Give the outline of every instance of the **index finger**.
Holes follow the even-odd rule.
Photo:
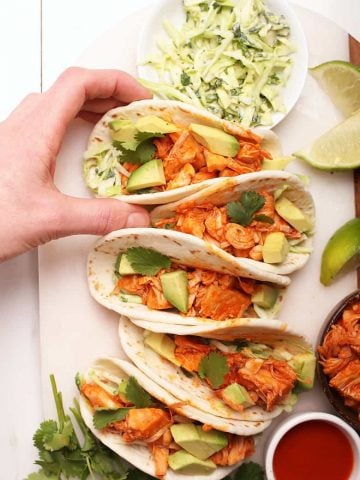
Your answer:
[[[43,97],[47,114],[47,125],[52,133],[56,132],[61,141],[66,129],[69,124],[77,115],[86,101],[96,99],[112,98],[117,100],[121,103],[129,103],[133,101],[144,99],[148,99],[152,97],[149,91],[138,83],[132,76],[122,71],[109,69],[99,70],[93,70],[76,67],[71,67],[62,74],[48,91],[44,93]]]

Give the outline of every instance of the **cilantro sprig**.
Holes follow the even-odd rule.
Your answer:
[[[254,462],[245,462],[237,469],[235,473],[232,477],[228,476],[222,480],[265,480],[265,474],[263,468],[258,464]]]
[[[166,268],[164,269],[170,268],[171,264],[171,259],[168,257],[154,250],[142,247],[132,247],[127,250],[126,253],[127,258],[135,272],[144,275],[156,275],[161,269]]]
[[[132,140],[123,142],[115,140],[113,141],[113,145],[121,154],[119,157],[119,163],[143,164],[153,159],[155,155],[156,149],[155,145],[153,143],[153,139],[163,137],[164,135],[160,133],[146,132],[137,132]]]
[[[124,420],[129,411],[130,408],[119,408],[117,409],[110,409],[98,410],[94,413],[93,420],[93,424],[95,428],[100,430],[112,423],[117,422]]]
[[[232,222],[237,223],[243,226],[248,226],[252,221],[255,213],[263,207],[265,203],[265,198],[261,195],[254,191],[248,191],[242,193],[239,201],[231,202],[227,204],[227,213],[230,218]]]
[[[100,478],[104,480],[123,480],[127,479],[127,473],[123,466],[120,458],[96,439],[87,427],[82,419],[78,402],[74,399],[74,406],[70,410],[83,437],[82,443],[75,432],[73,421],[64,411],[62,395],[57,389],[55,378],[51,374],[50,378],[57,414],[57,420],[47,420],[42,423],[35,433],[33,439],[34,444],[38,451],[39,458],[35,463],[41,467],[39,471],[28,476],[26,480],[58,480],[70,478],[84,480],[90,478]]]
[[[210,383],[213,388],[219,388],[223,383],[225,375],[229,372],[229,368],[227,364],[226,356],[216,352],[210,352],[207,356],[203,357],[199,365],[198,373],[200,378],[207,379]]]
[[[144,408],[149,407],[153,403],[150,395],[145,391],[143,387],[141,387],[135,377],[131,376],[128,381],[126,386],[125,395],[128,401],[135,405],[135,407],[140,408]]]

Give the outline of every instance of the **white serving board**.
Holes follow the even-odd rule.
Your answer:
[[[66,405],[70,405],[77,392],[74,383],[74,377],[77,371],[84,371],[96,357],[110,355],[121,355],[117,334],[118,315],[103,308],[94,302],[88,292],[86,276],[86,255],[96,238],[91,236],[80,236],[57,240],[42,247],[39,256],[39,273],[42,386],[45,417],[53,417],[55,413],[48,379],[49,373],[54,373]],[[314,243],[315,251],[306,267],[294,275],[279,318],[290,323],[300,332],[304,334],[315,344],[326,315],[338,301],[356,288],[356,274],[349,274],[327,288],[321,286],[319,279],[321,253],[327,240],[336,229],[354,215],[354,205],[352,173],[335,173],[319,172],[303,164],[293,163],[290,170],[311,176],[311,189],[317,209],[317,230]],[[338,122],[342,118],[312,78],[308,76],[301,98],[287,118],[275,128],[281,140],[285,154],[289,154],[307,143]],[[147,12],[143,10],[124,20],[97,40],[79,59],[78,65],[91,68],[119,68],[136,75],[135,55],[137,36]],[[295,7],[304,29],[309,46],[310,66],[333,59],[348,59],[347,34],[325,18],[302,8]],[[69,130],[58,159],[56,183],[63,192],[76,196],[90,196],[83,183],[81,172],[82,156],[91,127],[78,119]],[[311,392],[303,394],[294,412],[317,410],[331,411],[318,385]],[[277,420],[263,436],[254,459],[263,463],[263,451],[266,439],[276,425]]]

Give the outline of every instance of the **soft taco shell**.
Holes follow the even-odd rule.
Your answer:
[[[81,396],[79,401],[81,413],[85,423],[94,435],[104,444],[121,457],[139,469],[150,475],[155,475],[155,465],[148,447],[140,443],[127,443],[122,440],[120,435],[98,430],[93,426],[93,414],[90,406],[86,400]],[[117,380],[134,376],[140,385],[154,397],[165,404],[170,405],[178,402],[176,398],[163,389],[148,378],[138,369],[133,365],[128,362],[112,357],[97,360],[91,368],[104,373],[110,378]],[[182,415],[213,426],[219,430],[222,426],[222,431],[244,435],[250,435],[258,433],[262,431],[268,426],[270,422],[226,422],[210,414],[197,410],[190,406],[185,406],[177,409],[177,412]],[[219,467],[211,474],[203,477],[210,480],[220,480],[240,465],[240,463],[232,467]],[[189,475],[179,474],[174,472],[169,468],[164,480],[177,480],[188,479]]]
[[[149,321],[190,325],[198,325],[202,323],[208,323],[210,319],[204,319],[197,317],[189,317],[167,311],[151,310],[145,305],[124,302],[120,300],[119,296],[112,294],[115,286],[114,268],[117,256],[131,247],[143,247],[157,250],[170,257],[172,261],[184,265],[212,270],[223,273],[257,279],[261,281],[270,282],[283,286],[289,285],[289,277],[269,273],[257,266],[242,267],[232,256],[220,250],[221,254],[215,254],[213,246],[202,241],[198,238],[175,231],[145,228],[127,229],[112,232],[99,240],[91,251],[88,257],[87,271],[89,288],[91,294],[97,302],[108,308],[126,316]]]
[[[204,109],[200,109],[184,103],[175,101],[153,100],[143,100],[131,103],[127,106],[115,108],[106,113],[96,125],[90,136],[87,151],[96,150],[98,146],[101,142],[110,143],[112,142],[109,132],[109,122],[118,119],[124,119],[135,121],[144,116],[155,115],[162,118],[167,121],[180,125],[187,126],[191,123],[195,123],[221,129],[230,134],[241,134],[246,130],[238,124],[221,119],[214,115]],[[163,204],[176,201],[200,190],[205,186],[209,186],[222,180],[222,178],[215,178],[184,187],[157,193],[153,193],[120,195],[113,197],[125,202],[147,205]],[[277,135],[268,129],[257,128],[255,133],[263,139],[261,145],[262,149],[267,151],[274,157],[281,155],[281,147]]]
[[[273,419],[282,413],[282,408],[277,406],[270,413],[258,406],[250,407],[241,412],[234,411],[218,398],[210,387],[196,377],[188,377],[181,368],[164,359],[144,343],[144,330],[138,327],[128,319],[121,317],[119,325],[119,335],[122,346],[126,354],[138,368],[156,383],[169,392],[180,401],[185,401],[196,408],[225,419],[253,421],[261,421]],[[285,341],[294,341],[294,336],[299,342],[299,346],[309,348],[308,344],[299,336],[283,333],[281,338]],[[266,322],[263,322],[263,327],[254,327],[254,341],[258,333],[262,334],[259,338],[265,339],[261,330],[267,331]],[[245,338],[252,338],[248,332]],[[178,334],[184,333],[185,327]],[[273,328],[269,328],[270,335]]]
[[[296,205],[312,222],[312,230],[314,229],[315,223],[315,209],[313,200],[311,195],[304,187],[302,182],[298,177],[291,173],[283,171],[262,171],[230,178],[224,178],[222,181],[207,187],[185,198],[172,203],[155,208],[151,213],[151,219],[153,226],[159,220],[173,217],[177,208],[182,205],[187,204],[194,206],[204,203],[209,203],[219,207],[233,201],[238,201],[241,194],[247,191],[267,190],[270,194],[285,185],[288,186],[282,195]],[[302,267],[306,263],[309,258],[310,254],[289,253],[285,261],[279,265],[272,265],[264,262],[260,262],[247,258],[231,257],[242,266],[257,267],[261,268],[272,273],[281,274],[288,274]],[[222,255],[223,251],[219,247],[212,245],[215,254]],[[306,242],[306,247],[311,247],[311,240],[309,237]]]

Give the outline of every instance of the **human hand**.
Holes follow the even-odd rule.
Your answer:
[[[95,122],[105,112],[112,108],[145,98],[151,98],[150,94],[129,75],[118,70],[90,70],[73,67],[65,71],[47,92],[40,94],[29,94],[4,122],[0,123],[0,169],[1,173],[0,204],[1,211],[0,222],[0,262],[56,238],[77,234],[91,234],[102,235],[114,230],[126,227],[145,226],[149,225],[149,216],[145,209],[113,199],[84,199],[72,197],[61,193],[54,184],[54,175],[57,156],[67,127],[76,116]]]

